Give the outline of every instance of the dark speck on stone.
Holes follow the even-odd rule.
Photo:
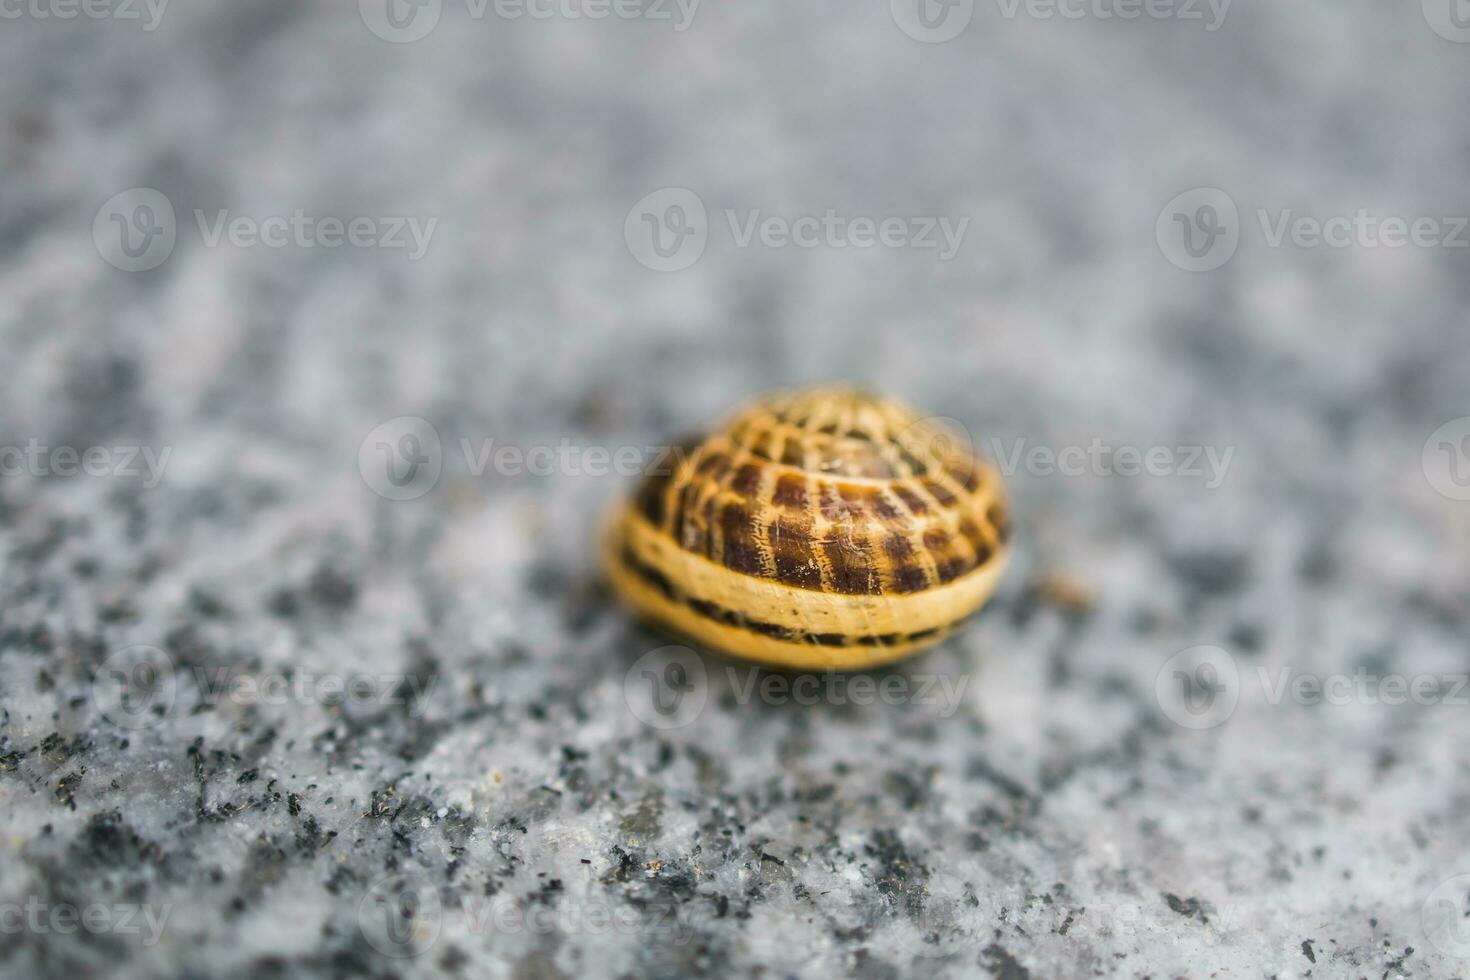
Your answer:
[[[189,598],[189,603],[191,608],[205,618],[213,619],[225,616],[228,611],[226,607],[219,597],[207,591],[196,589],[191,591]]]
[[[998,944],[993,943],[986,947],[981,956],[981,963],[991,969],[996,980],[1027,980],[1032,974],[1012,954]]]
[[[297,615],[300,609],[300,601],[294,590],[287,588],[281,588],[272,593],[268,602],[268,607],[272,613],[279,617],[288,619]]]
[[[160,852],[158,847],[141,839],[124,820],[120,812],[113,810],[96,813],[87,823],[74,848],[73,863],[83,863],[106,869],[124,869],[133,870],[156,859]]]
[[[1229,636],[1229,641],[1233,649],[1246,653],[1254,653],[1260,650],[1263,639],[1263,631],[1260,626],[1248,623],[1238,623],[1232,627]]]
[[[1324,585],[1332,579],[1336,569],[1335,561],[1330,547],[1324,543],[1319,543],[1309,548],[1303,555],[1297,568],[1302,579],[1314,585]]]
[[[99,619],[105,623],[123,623],[128,622],[136,618],[136,611],[126,599],[118,599],[107,604],[99,610]]]
[[[77,771],[63,776],[58,782],[55,792],[56,802],[73,810],[77,809],[74,798],[77,789],[83,780],[83,771]]]
[[[357,583],[340,570],[328,566],[320,569],[314,574],[309,584],[309,590],[312,596],[323,605],[333,610],[340,611],[348,610],[355,605],[359,589]]]
[[[1192,589],[1207,596],[1218,596],[1236,591],[1244,584],[1249,568],[1248,558],[1244,554],[1221,551],[1179,551],[1169,556],[1169,568]]]
[[[528,576],[528,586],[536,594],[547,597],[561,596],[566,584],[566,578],[561,569],[550,563],[542,562],[535,565],[531,570]]]
[[[1200,901],[1196,898],[1182,899],[1173,893],[1165,893],[1165,898],[1170,908],[1175,912],[1187,918],[1193,918],[1198,917],[1202,922],[1207,924],[1209,920]]]
[[[885,778],[885,785],[888,791],[898,799],[903,809],[912,811],[922,806],[928,797],[928,792],[924,781],[925,773],[910,773],[896,770],[889,772]]]
[[[895,906],[911,915],[917,914],[923,907],[925,882],[930,875],[930,870],[907,850],[893,830],[879,830],[873,835],[872,842],[865,848],[866,852],[876,863],[873,873],[878,891],[890,900]]]

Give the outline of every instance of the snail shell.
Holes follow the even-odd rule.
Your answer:
[[[842,387],[765,395],[706,437],[681,443],[619,512],[607,536],[606,564],[614,590],[640,614],[696,641],[747,658],[787,667],[855,669],[898,659],[939,641],[992,594],[1008,553],[1009,522],[999,474],[954,433],[892,400]]]

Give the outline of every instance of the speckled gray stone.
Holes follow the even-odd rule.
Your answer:
[[[1431,432],[1470,411],[1470,276],[1456,247],[1271,247],[1268,230],[1286,208],[1296,217],[1464,215],[1470,47],[1437,35],[1417,3],[1237,3],[1215,31],[1192,19],[1045,18],[982,2],[957,38],[933,45],[908,36],[887,4],[702,3],[685,30],[656,18],[512,19],[449,0],[430,35],[410,44],[375,37],[354,3],[257,2],[170,4],[159,22],[8,15],[0,32],[0,447],[0,966],[7,977],[546,976],[1448,977],[1465,974],[1470,711],[1454,680],[1470,668],[1470,504],[1437,491],[1424,466]],[[612,606],[598,584],[594,531],[628,478],[588,475],[593,448],[656,447],[762,387],[855,378],[961,421],[984,450],[1013,458],[1018,554],[996,598],[962,635],[915,661],[798,699],[799,681],[680,651]],[[960,249],[740,243],[751,215],[788,219],[839,216],[969,219]],[[437,219],[427,249],[209,243],[220,211],[258,223],[301,210],[308,217]],[[634,202],[664,187],[692,190],[709,214],[705,253],[678,272],[640,266],[624,239]],[[1213,272],[1177,268],[1155,235],[1166,202],[1198,187],[1222,189],[1240,211],[1236,254]],[[107,263],[107,201],[132,188],[156,189],[175,209],[176,244],[157,268],[130,273]],[[1044,455],[1092,445],[1168,448],[1171,475],[1064,474]],[[1291,689],[1300,675],[1340,686],[1355,677],[1425,679],[1419,704]],[[377,443],[442,466],[432,488],[386,483]],[[545,476],[493,462],[496,448],[573,447]],[[1188,446],[1230,455],[1216,479],[1183,466]],[[101,449],[96,470],[68,476],[56,448]],[[1181,714],[1174,671],[1198,682]]]

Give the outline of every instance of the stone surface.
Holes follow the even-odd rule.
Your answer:
[[[1222,21],[1057,17],[981,3],[958,38],[936,45],[890,4],[702,4],[691,20],[537,18],[446,0],[432,33],[410,44],[375,37],[352,2],[169,5],[159,22],[5,14],[0,95],[0,446],[0,966],[6,976],[1086,976],[1454,976],[1466,973],[1467,705],[1470,503],[1456,499],[1453,419],[1470,415],[1466,251],[1452,247],[1270,244],[1280,216],[1441,218],[1464,212],[1470,48],[1437,35],[1417,4],[1237,4]],[[587,472],[633,459],[759,388],[836,377],[862,380],[957,420],[1011,471],[1020,550],[997,598],[961,637],[893,671],[850,679],[788,678],[677,651],[610,605],[598,586],[592,537],[628,478]],[[744,228],[828,211],[841,218],[967,220],[959,248],[857,246],[850,225],[808,249]],[[641,197],[684,187],[707,209],[707,247],[686,269],[659,272],[637,262]],[[1166,203],[1195,187],[1220,188],[1238,209],[1236,253],[1214,271],[1186,272]],[[434,224],[426,249],[325,245],[323,218],[411,219]],[[121,231],[163,227],[133,189],[157,190],[174,210],[175,246],[155,268],[128,272]],[[434,486],[389,481],[379,443],[442,469]],[[1091,447],[1163,447],[1149,476]],[[1178,212],[1202,236],[1213,224],[1196,194]],[[280,248],[241,238],[277,216]],[[1395,705],[1392,677],[1421,685]],[[92,473],[64,471],[90,448]]]

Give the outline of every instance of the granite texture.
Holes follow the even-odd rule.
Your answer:
[[[653,17],[517,19],[447,0],[431,34],[410,44],[375,36],[373,3],[178,2],[155,27],[121,17],[38,17],[65,5],[41,0],[0,22],[0,448],[0,974],[13,977],[540,976],[1452,977],[1470,973],[1467,771],[1470,507],[1434,468],[1436,427],[1470,413],[1470,282],[1463,248],[1272,245],[1257,215],[1452,217],[1468,208],[1470,47],[1439,35],[1418,3],[1238,3],[1216,27],[1183,18],[1059,18],[982,2],[957,38],[931,45],[889,3],[701,4],[686,27]],[[789,678],[678,650],[611,604],[598,583],[594,530],[629,478],[589,474],[599,449],[636,459],[758,389],[825,378],[858,379],[961,421],[984,450],[1011,456],[1018,550],[996,598],[962,635],[912,662],[859,679]],[[436,220],[426,250],[211,240],[219,211],[257,224],[301,210],[309,217]],[[958,251],[822,240],[809,249],[739,234],[751,218],[821,216],[969,220]],[[661,188],[687,188],[708,209],[707,248],[689,267],[664,272],[635,261],[636,202]],[[1239,209],[1239,248],[1220,268],[1192,273],[1171,260],[1166,203],[1196,187],[1221,188]],[[105,202],[136,187],[158,191],[176,211],[174,249],[155,269],[122,270]],[[1163,476],[1100,463],[1057,471],[1046,455],[1091,446],[1162,448]],[[1374,685],[1327,699],[1287,685],[1304,674],[1341,693],[1344,679],[1401,677],[1422,695],[1394,705]],[[440,471],[432,487],[387,481],[378,445]],[[495,450],[571,447],[532,474]]]

